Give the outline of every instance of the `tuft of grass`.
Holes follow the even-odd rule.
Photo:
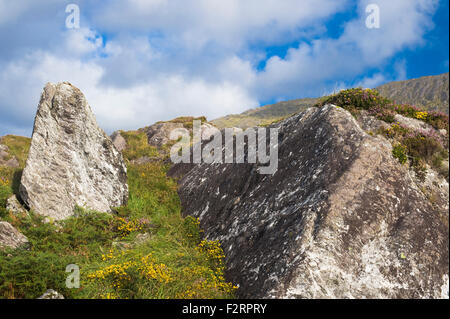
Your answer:
[[[159,158],[159,153],[156,147],[148,145],[147,136],[143,131],[129,131],[125,132],[120,130],[120,134],[123,136],[127,143],[127,148],[123,153],[124,157],[130,161],[138,159],[144,157],[155,158]]]
[[[8,135],[0,138],[0,144],[6,145],[9,149],[8,153],[11,157],[15,156],[19,162],[20,166],[24,167],[25,165],[29,150],[31,143],[31,139],[26,137],[16,136],[12,135]]]

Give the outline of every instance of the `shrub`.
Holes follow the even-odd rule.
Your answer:
[[[393,146],[392,153],[395,159],[396,157],[402,165],[406,163],[408,159],[407,152],[407,147],[401,144],[397,144]]]
[[[336,94],[330,96],[324,99],[324,100],[318,104],[322,106],[326,104],[334,104],[344,108],[353,107],[357,109],[362,109],[369,110],[376,107],[383,108],[392,102],[390,100],[379,95],[378,91],[369,89],[354,88],[352,89],[343,90]]]
[[[147,136],[144,131],[127,131],[129,132],[120,131],[121,135],[123,136],[127,143],[127,147],[123,153],[124,158],[130,161],[138,159],[145,156],[151,158],[158,158],[159,154],[156,148],[152,146],[148,145]]]

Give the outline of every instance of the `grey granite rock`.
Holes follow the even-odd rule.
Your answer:
[[[178,183],[183,215],[198,216],[206,239],[220,241],[226,255],[227,279],[240,286],[239,297],[248,298],[448,298],[449,282],[449,244],[448,211],[437,211],[417,186],[406,167],[393,158],[391,145],[384,137],[368,135],[347,111],[328,104],[320,109],[310,109],[274,125],[279,128],[279,167],[274,175],[261,175],[256,172],[257,164],[176,164],[169,173],[173,176],[182,176]]]
[[[82,207],[98,211],[109,212],[112,207],[123,205],[127,202],[128,195],[127,172],[121,153],[115,148],[110,138],[98,126],[90,107],[81,91],[68,82],[56,84],[47,83],[43,91],[36,116],[30,149],[26,165],[22,176],[20,188],[20,196],[27,206],[37,213],[56,220],[64,219],[72,215],[76,206]]]
[[[21,233],[8,222],[0,221],[0,249],[9,248],[17,249],[18,248],[26,248],[29,244],[28,238]]]

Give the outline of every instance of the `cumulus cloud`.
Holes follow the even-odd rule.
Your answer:
[[[276,95],[286,98],[293,98],[299,89],[307,95],[313,95],[317,92],[315,88],[330,82],[329,86],[336,86],[335,81],[345,81],[349,84],[353,83],[354,78],[365,71],[377,69],[385,64],[393,55],[406,47],[422,45],[424,33],[432,26],[431,15],[436,8],[437,1],[381,0],[377,2],[380,8],[381,29],[370,29],[366,27],[364,14],[366,6],[370,1],[360,1],[358,9],[360,13],[358,18],[347,23],[341,36],[335,39],[319,39],[309,43],[305,42],[300,43],[298,47],[290,49],[284,59],[274,56],[267,61],[266,67],[259,75],[259,82],[256,88],[265,88],[257,93],[265,98]],[[395,68],[398,73],[395,78],[406,78],[405,68],[397,64]],[[379,81],[371,80],[373,86],[386,78],[379,73],[376,77]],[[366,79],[366,84],[371,83]]]
[[[8,133],[30,134],[40,93],[46,82],[70,81],[84,92],[102,127],[109,132],[118,129],[134,129],[182,115],[205,115],[210,119],[258,106],[261,102],[327,94],[338,89],[355,85],[372,87],[392,79],[406,78],[407,64],[402,60],[391,62],[395,54],[406,48],[423,44],[424,35],[432,26],[432,15],[436,7],[436,0],[378,0],[381,11],[381,28],[368,30],[365,26],[365,7],[370,1],[358,0],[356,19],[341,22],[342,33],[329,38],[325,24],[335,14],[352,8],[352,1],[312,0],[299,1],[253,0],[242,1],[194,0],[188,2],[180,0],[117,0],[106,3],[79,0],[82,18],[80,29],[68,30],[64,28],[66,3],[56,0],[29,1],[18,0],[5,11],[6,1],[0,0],[0,36],[3,44],[0,54],[0,135]],[[293,43],[284,56],[267,56],[266,49],[272,46],[284,46]],[[383,69],[390,63],[394,63],[393,72],[387,73]]]

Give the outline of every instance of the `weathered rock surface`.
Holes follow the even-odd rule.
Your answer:
[[[144,129],[145,132],[148,138],[148,144],[156,147],[160,147],[166,144],[170,141],[170,132],[175,129],[184,127],[183,123],[171,122],[160,122],[162,123],[157,123],[150,126]]]
[[[0,221],[0,249],[5,248],[11,248],[15,249],[20,248],[25,248],[28,246],[29,242],[26,236],[21,233],[8,222]]]
[[[127,147],[127,143],[125,139],[118,130],[111,135],[111,137],[112,141],[117,150],[121,152],[125,150]]]
[[[182,128],[186,128],[192,136],[192,128],[188,126],[186,127],[185,123],[181,122],[177,122],[174,120],[174,122],[162,122],[156,123],[148,127],[142,129],[146,134],[148,138],[148,144],[156,147],[160,147],[170,142],[170,134],[173,130]],[[201,123],[201,134],[203,139],[207,139],[218,130],[216,127],[208,123]],[[192,126],[192,122],[195,118],[192,118],[192,121],[188,123]]]
[[[434,128],[430,125],[424,122],[417,119],[415,119],[403,116],[399,114],[396,114],[394,118],[396,122],[409,128],[415,130],[421,130],[419,129],[426,130],[432,129]]]
[[[7,211],[9,211],[14,215],[22,215],[27,213],[27,212],[20,203],[17,198],[16,195],[14,195],[9,198],[8,198],[6,206]]]
[[[97,124],[90,107],[81,91],[69,83],[65,82],[57,84],[48,83],[43,91],[35,120],[30,151],[21,181],[20,190],[20,195],[25,204],[39,214],[58,220],[72,216],[75,206],[85,207],[92,210],[108,212],[111,207],[123,205],[127,202],[128,192],[126,168],[121,154],[114,146],[111,140]]]
[[[52,289],[48,289],[43,295],[36,299],[65,299],[63,295]]]
[[[20,164],[19,163],[16,157],[13,156],[11,157],[8,151],[9,151],[8,147],[5,145],[0,144],[0,166],[5,166],[14,168],[19,167]]]
[[[448,298],[449,283],[449,243],[448,212],[437,211],[413,181],[407,168],[392,157],[392,145],[384,138],[367,134],[346,110],[329,105],[319,109],[310,109],[275,125],[279,128],[279,167],[274,175],[261,175],[256,172],[257,164],[176,164],[171,173],[184,175],[179,182],[179,192],[184,213],[199,217],[206,239],[221,241],[226,255],[227,278],[240,286],[239,295],[245,298]]]

